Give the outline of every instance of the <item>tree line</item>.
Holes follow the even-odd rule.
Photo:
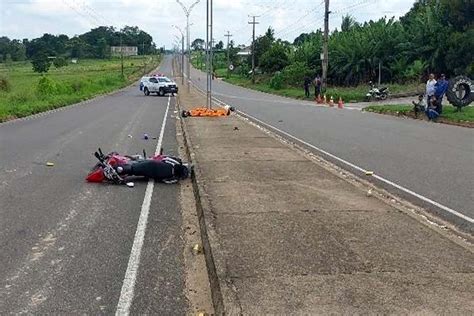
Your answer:
[[[398,20],[385,17],[375,21],[359,23],[349,15],[343,17],[339,28],[332,32],[329,37],[329,60],[328,83],[340,85],[355,85],[377,79],[380,65],[383,82],[396,82],[417,81],[431,72],[444,73],[450,76],[462,74],[474,77],[474,1],[458,0],[417,0],[409,11]],[[254,47],[255,60],[259,71],[265,75],[270,76],[275,86],[288,85],[300,85],[305,76],[313,77],[317,74],[321,74],[321,62],[320,55],[322,51],[323,34],[321,30],[300,34],[292,43],[276,38],[271,26],[265,34],[256,39]],[[242,74],[246,74],[250,68],[251,59],[237,59],[234,53],[233,60],[234,66],[239,66]],[[202,47],[204,41],[195,43],[195,49]]]
[[[0,62],[33,60],[39,56],[82,58],[106,58],[110,57],[110,46],[137,46],[139,55],[156,53],[156,47],[153,41],[152,36],[135,26],[126,26],[122,29],[118,30],[110,26],[100,26],[89,31],[83,34],[72,37],[62,34],[59,35],[45,34],[41,37],[30,40],[26,39],[21,40],[15,39],[10,40],[7,36],[0,37]]]

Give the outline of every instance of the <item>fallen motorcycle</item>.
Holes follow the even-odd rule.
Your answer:
[[[366,101],[379,100],[386,100],[390,94],[388,87],[377,88],[372,82],[371,80],[369,83],[371,88],[367,94],[366,95]]]
[[[100,148],[93,154],[99,161],[92,169],[85,179],[89,182],[93,182],[98,183],[106,181],[116,184],[125,184],[128,177],[141,177],[167,183],[175,183],[180,180],[188,178],[191,170],[191,166],[182,162],[180,158],[160,154],[147,158],[145,151],[142,155],[122,155],[116,152],[111,152],[105,156]]]

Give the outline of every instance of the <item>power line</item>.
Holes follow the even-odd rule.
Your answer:
[[[230,67],[230,56],[229,45],[230,37],[234,36],[228,31],[227,30],[227,34],[223,35],[227,37],[227,73],[229,77]]]

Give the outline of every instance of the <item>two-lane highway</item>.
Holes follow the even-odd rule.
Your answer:
[[[63,313],[114,314],[118,305],[125,306],[131,313],[170,314],[184,314],[188,308],[184,292],[184,278],[182,220],[179,203],[179,185],[168,185],[156,183],[148,195],[149,203],[144,203],[147,182],[136,182],[134,189],[123,186],[91,184],[84,181],[89,170],[96,162],[92,154],[99,146],[105,151],[116,151],[130,154],[141,153],[144,148],[151,156],[161,143],[165,153],[177,154],[174,112],[176,100],[172,97],[146,97],[134,86],[109,96],[97,98],[88,103],[75,106],[41,116],[0,125],[0,314],[25,312],[34,314]],[[166,57],[159,71],[171,75],[171,61]],[[122,295],[125,283],[134,292]],[[149,140],[142,139],[143,132],[151,135]],[[54,167],[45,166],[47,161],[54,162]],[[141,232],[143,239],[135,245]]]
[[[444,215],[458,223],[472,227],[474,215],[474,133],[473,129],[392,117],[358,111],[359,106],[348,104],[346,110],[317,106],[312,102],[295,100],[259,92],[228,84],[220,80],[213,80],[213,91],[216,98],[259,120],[292,140],[296,139],[309,145],[309,149],[319,154],[325,152],[334,156],[322,155],[342,166],[358,173],[350,164],[365,170],[371,170],[382,179],[379,183],[389,190]],[[193,83],[201,89],[206,90],[206,75],[200,71],[193,69],[191,76]],[[454,215],[449,211],[458,212],[462,218]]]

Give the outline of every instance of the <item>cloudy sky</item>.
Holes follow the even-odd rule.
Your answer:
[[[39,37],[44,33],[73,35],[80,34],[100,25],[112,25],[118,28],[128,25],[138,26],[152,35],[157,46],[171,47],[176,40],[175,36],[180,33],[171,25],[185,26],[185,17],[182,9],[175,0],[0,0],[0,35],[18,39]],[[263,34],[270,25],[275,29],[276,37],[291,41],[301,33],[323,28],[324,0],[214,0],[214,37],[216,41],[227,39],[224,35],[228,30],[233,35],[231,39],[238,44],[249,44],[252,32],[249,15],[258,15],[256,30],[256,35]],[[411,8],[415,0],[330,0],[331,15],[330,24],[331,29],[339,28],[343,14],[351,14],[359,22],[382,17],[401,16]],[[200,0],[191,13],[190,17],[191,27],[191,38],[206,38],[206,0]],[[180,0],[188,7],[197,0]]]

